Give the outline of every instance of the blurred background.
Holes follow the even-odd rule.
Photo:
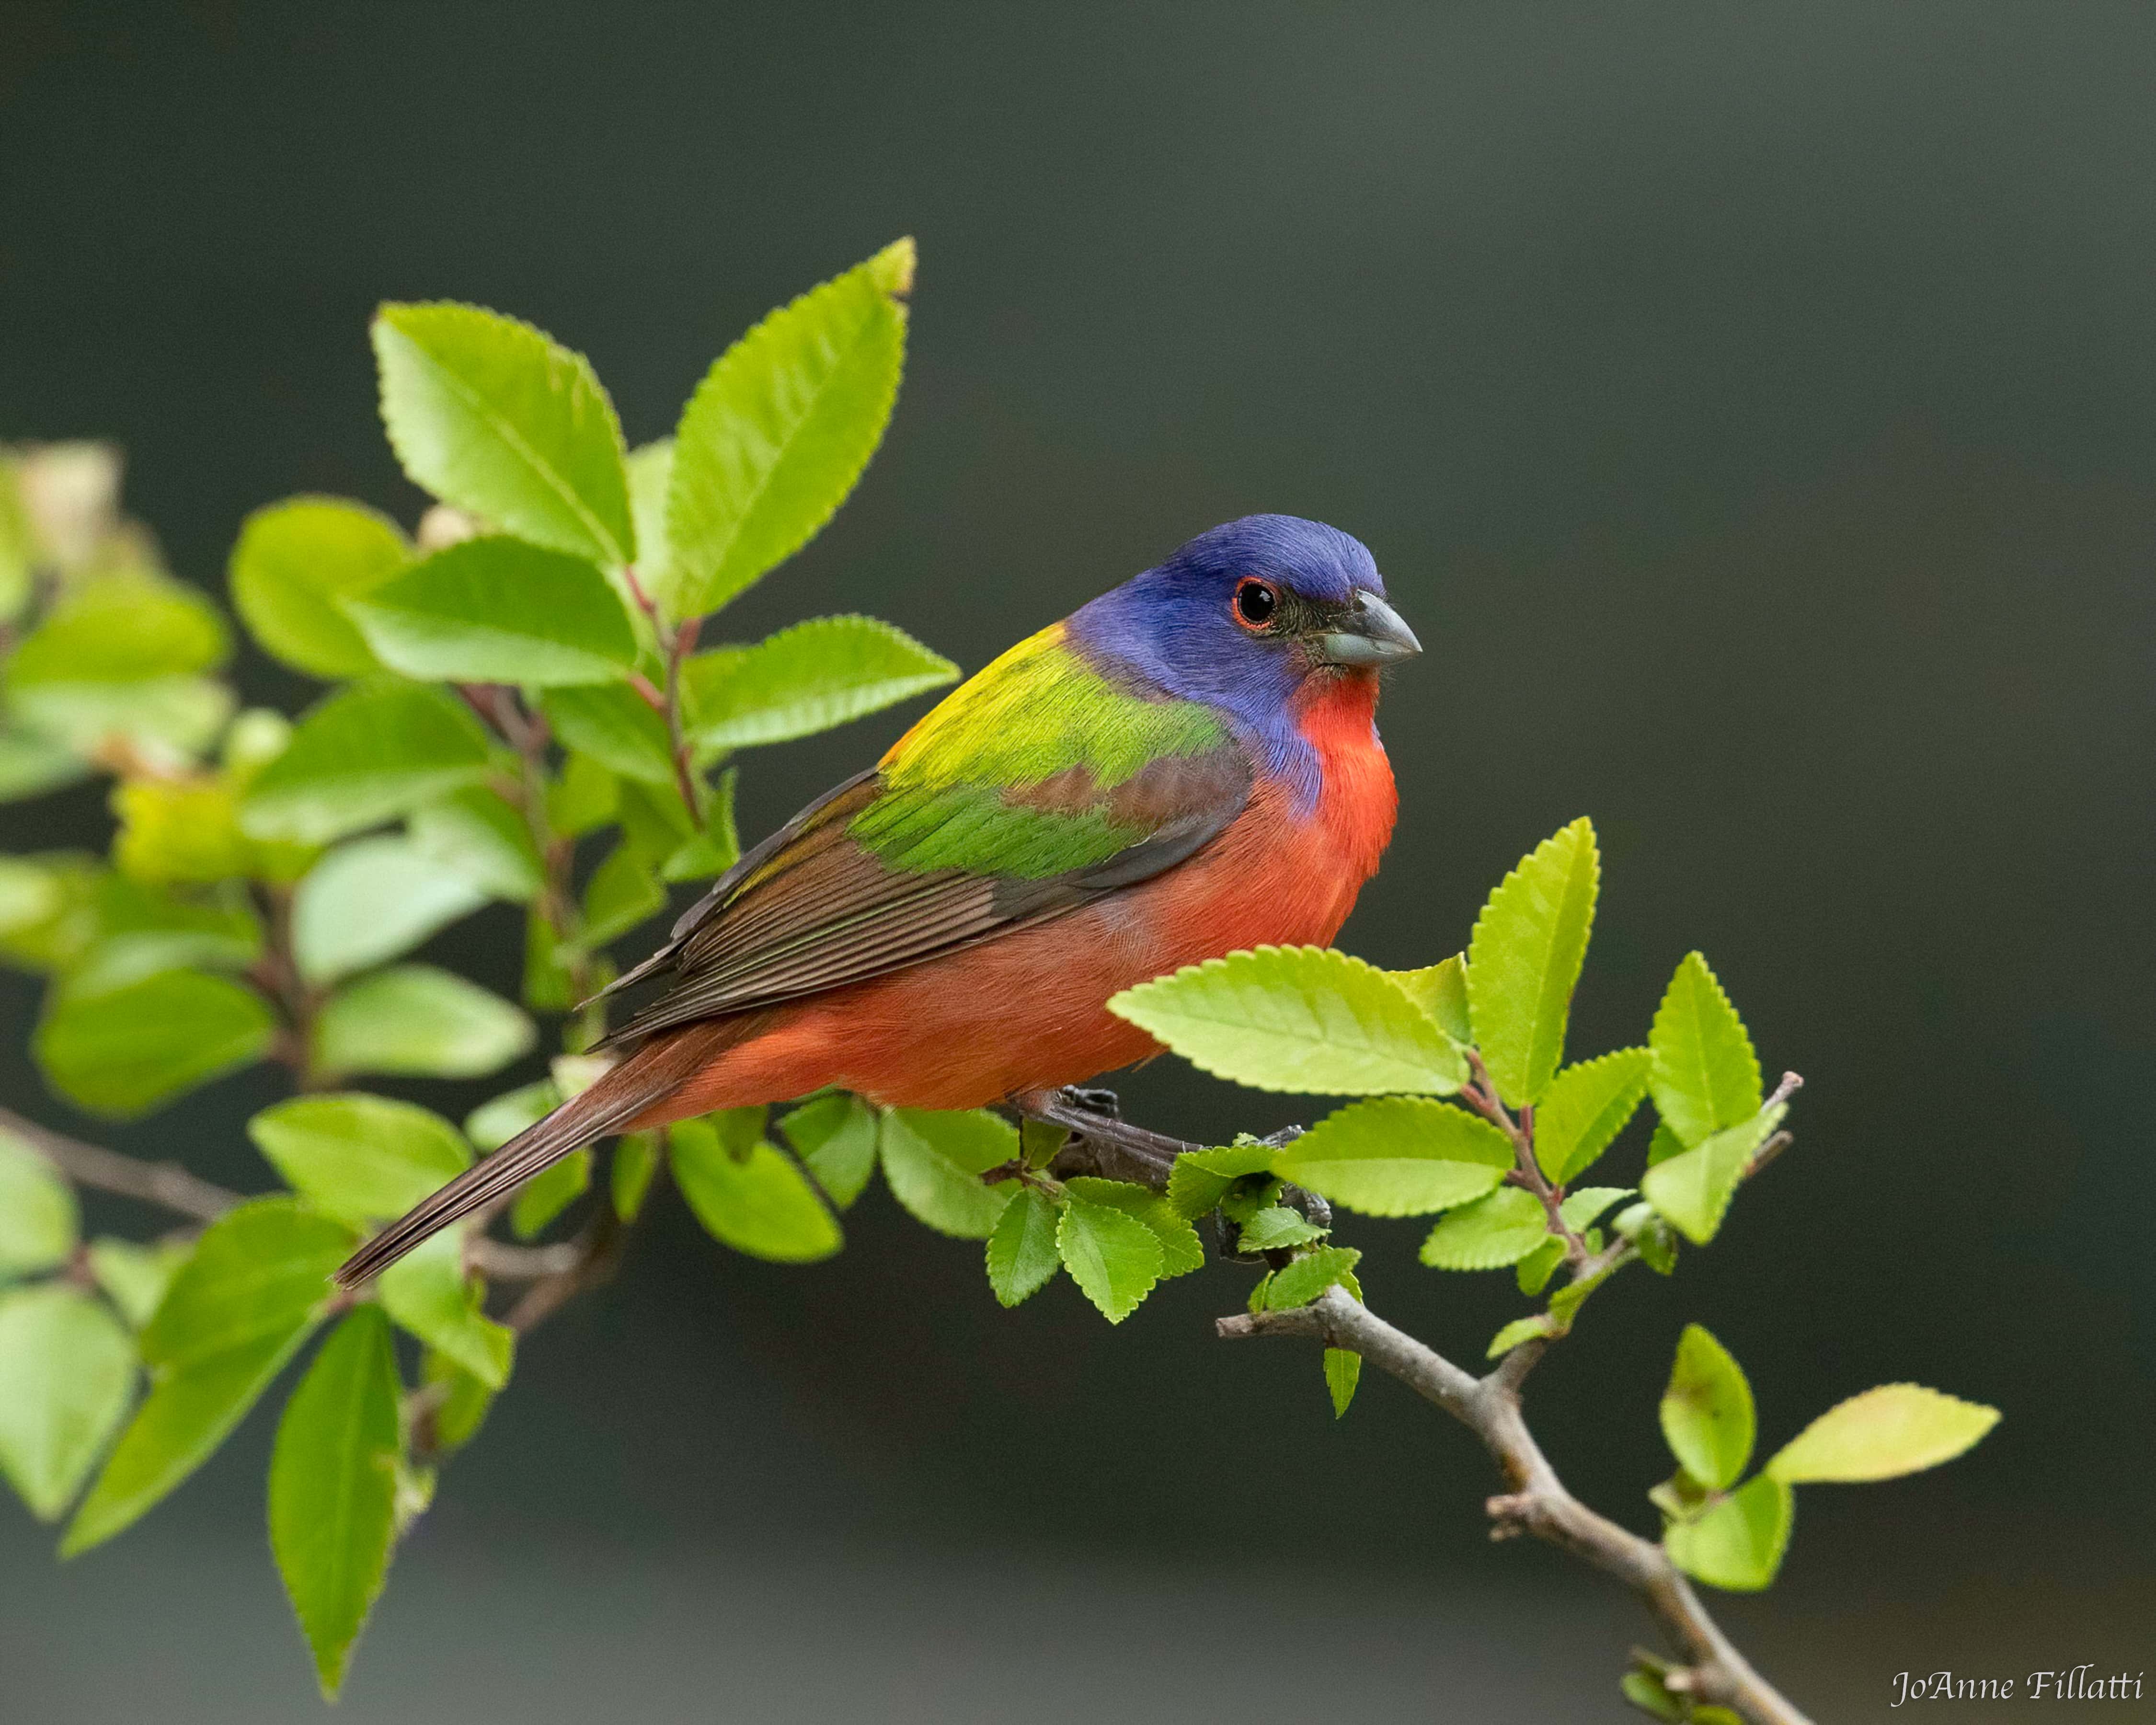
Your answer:
[[[710,358],[765,309],[908,232],[922,249],[909,372],[886,448],[830,531],[726,615],[729,636],[855,607],[892,618],[968,668],[1220,519],[1259,509],[1319,516],[1366,539],[1429,650],[1386,696],[1401,828],[1342,944],[1399,967],[1455,951],[1502,870],[1568,818],[1596,818],[1606,878],[1573,1046],[1635,1042],[1677,957],[1702,947],[1750,1020],[1768,1070],[1804,1073],[1796,1146],[1673,1281],[1629,1277],[1532,1383],[1533,1422],[1576,1491],[1643,1531],[1664,1455],[1653,1410],[1681,1324],[1705,1318],[1751,1371],[1769,1447],[1848,1392],[1910,1377],[2003,1407],[2005,1424],[1967,1460],[1901,1484],[1807,1489],[1777,1590],[1719,1602],[1739,1642],[1821,1721],[1886,1717],[1897,1671],[2142,1671],[2156,1620],[2156,1296],[2152,1286],[2152,636],[2156,619],[2156,13],[2133,4],[1615,6],[288,6],[0,4],[0,436],[116,438],[129,454],[128,505],[211,591],[244,511],[300,490],[418,511],[377,429],[365,321],[377,299],[457,296],[522,315],[593,356],[635,442],[662,433]],[[1630,1600],[1548,1552],[1483,1538],[1491,1469],[1463,1432],[1378,1378],[1336,1428],[1312,1352],[1212,1339],[1245,1287],[1233,1266],[1176,1282],[1112,1332],[1064,1281],[1014,1314],[993,1304],[973,1246],[928,1235],[876,1189],[850,1218],[850,1250],[806,1271],[727,1255],[668,1206],[614,1286],[551,1324],[398,1562],[342,1705],[346,1720],[1614,1720],[1625,1648],[1651,1631]],[[248,1725],[319,1713],[260,1525],[273,1398],[206,1471],[129,1537],[64,1568],[15,1502],[0,1507],[0,1656],[9,1718]],[[0,976],[0,1090],[38,1118],[249,1189],[270,1183],[239,1126],[272,1094],[263,1068],[121,1131],[82,1121],[45,1092],[22,1052],[36,990]],[[1463,1356],[1520,1307],[1509,1280],[1420,1271],[1414,1225],[1352,1222],[1374,1305]],[[760,834],[895,737],[905,713],[750,758],[743,830]],[[1238,1093],[1163,1061],[1123,1086],[1135,1117],[1198,1137],[1278,1126],[1317,1105]],[[96,791],[0,810],[8,850],[101,841]],[[438,938],[434,955],[514,990],[515,918],[500,906]],[[309,687],[256,660],[243,688],[291,710]],[[412,1089],[454,1113],[502,1086]]]

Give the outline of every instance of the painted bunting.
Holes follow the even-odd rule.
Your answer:
[[[670,979],[600,1045],[620,1056],[604,1076],[376,1235],[338,1273],[349,1286],[596,1137],[839,1086],[887,1105],[957,1110],[1009,1101],[1040,1118],[1070,1122],[1070,1086],[1158,1052],[1152,1038],[1105,1007],[1124,988],[1241,947],[1330,942],[1376,867],[1396,817],[1396,787],[1374,725],[1378,667],[1420,651],[1363,544],[1332,527],[1292,516],[1255,515],[1220,526],[998,657],[917,721],[876,765],[817,801],[741,859],[674,927],[670,940],[613,986]]]

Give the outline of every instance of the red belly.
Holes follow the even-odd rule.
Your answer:
[[[889,1105],[943,1109],[980,1106],[1022,1091],[1081,1081],[1160,1051],[1153,1039],[1106,1011],[1103,1003],[1124,988],[1210,957],[1260,944],[1327,944],[1335,936],[1376,860],[1374,846],[1346,843],[1335,822],[1293,819],[1263,786],[1240,819],[1202,853],[1164,875],[1054,920],[940,959],[775,1009],[665,1105],[666,1120],[726,1107],[786,1100],[834,1084]]]

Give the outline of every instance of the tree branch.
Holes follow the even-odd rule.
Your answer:
[[[1336,1286],[1308,1307],[1222,1317],[1216,1325],[1221,1337],[1296,1336],[1357,1353],[1468,1426],[1497,1463],[1511,1490],[1486,1500],[1494,1539],[1529,1532],[1614,1577],[1637,1594],[1690,1665],[1671,1686],[1684,1689],[1700,1701],[1729,1707],[1753,1725],[1810,1725],[1805,1716],[1757,1673],[1728,1640],[1661,1546],[1630,1532],[1580,1503],[1564,1486],[1525,1424],[1517,1386],[1544,1346],[1532,1342],[1516,1349],[1486,1377],[1478,1378],[1376,1316]]]
[[[0,1107],[0,1131],[21,1140],[76,1184],[141,1200],[197,1220],[211,1221],[244,1200],[243,1195],[199,1178],[174,1163],[148,1163],[74,1139],[38,1124],[4,1107]]]
[[[247,1195],[216,1185],[172,1163],[147,1163],[60,1133],[0,1106],[0,1132],[17,1138],[48,1160],[62,1175],[77,1185],[136,1199],[198,1221],[209,1222],[249,1199]],[[469,1266],[498,1281],[542,1281],[577,1269],[583,1252],[577,1241],[532,1248],[479,1235],[469,1240],[465,1255]]]

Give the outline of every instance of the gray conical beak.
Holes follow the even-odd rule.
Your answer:
[[[1418,639],[1398,613],[1378,596],[1358,588],[1353,593],[1348,611],[1321,639],[1322,655],[1329,662],[1355,666],[1378,666],[1418,655],[1422,651]]]

